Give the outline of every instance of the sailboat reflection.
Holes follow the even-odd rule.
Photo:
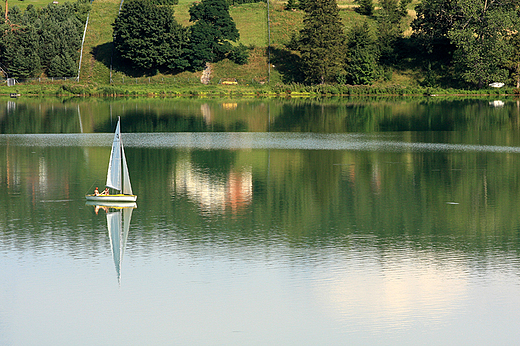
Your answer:
[[[121,279],[121,266],[128,236],[132,213],[134,208],[138,208],[136,202],[110,202],[104,203],[97,201],[87,201],[86,204],[89,205],[94,206],[97,214],[101,208],[106,212],[107,224],[113,258],[117,275],[118,282],[120,283]]]

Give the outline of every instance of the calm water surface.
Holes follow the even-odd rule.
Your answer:
[[[420,99],[234,100],[179,99],[63,100],[0,99],[0,276],[0,345],[510,345],[518,343],[520,318],[520,135],[520,104],[514,99]],[[138,199],[136,209],[116,209],[85,205],[84,194],[104,185],[116,116],[122,116],[122,129],[132,184]],[[128,229],[116,227],[119,216],[130,222]]]

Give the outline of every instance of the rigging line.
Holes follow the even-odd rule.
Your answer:
[[[97,183],[95,182],[94,182],[85,193],[86,196],[90,190],[91,192],[92,187]]]

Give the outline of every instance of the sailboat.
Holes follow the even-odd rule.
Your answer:
[[[107,175],[106,186],[111,189],[117,190],[117,193],[112,194],[110,193],[105,195],[101,194],[87,194],[85,198],[89,201],[104,202],[136,202],[137,196],[133,194],[129,176],[127,164],[120,132],[120,119],[118,116],[118,121],[115,132]]]

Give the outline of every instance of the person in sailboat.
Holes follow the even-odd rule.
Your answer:
[[[96,196],[100,195],[98,187],[96,187],[94,191],[94,195]]]
[[[109,189],[108,188],[104,188],[106,189],[100,194],[103,195],[109,195]]]

